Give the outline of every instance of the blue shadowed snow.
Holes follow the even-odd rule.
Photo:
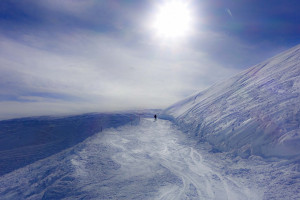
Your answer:
[[[36,161],[40,159],[45,158],[77,144],[85,139],[102,130],[107,128],[116,127],[138,120],[139,116],[136,114],[128,114],[125,113],[121,114],[88,114],[75,116],[54,118],[56,117],[48,117],[26,118],[0,121],[0,175],[7,173]]]

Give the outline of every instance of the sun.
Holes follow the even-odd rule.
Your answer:
[[[156,33],[159,37],[168,38],[177,38],[185,36],[188,34],[191,28],[191,24],[192,20],[191,13],[190,9],[187,3],[182,1],[176,0],[178,1],[171,1],[167,2],[159,7],[157,13],[154,18],[153,27]]]

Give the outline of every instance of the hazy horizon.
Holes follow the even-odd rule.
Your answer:
[[[19,2],[2,0],[0,6],[0,119],[45,115],[63,115],[93,112],[105,112],[141,109],[162,109],[189,95],[207,88],[273,56],[300,43],[299,14],[300,3],[295,1],[286,2],[281,0],[270,1],[243,1],[235,2],[230,0],[218,1],[169,0],[161,1],[91,1],[67,0],[62,2],[57,0],[46,0],[42,1],[26,0]]]

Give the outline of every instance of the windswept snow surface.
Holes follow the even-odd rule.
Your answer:
[[[77,144],[92,135],[107,128],[116,127],[138,120],[140,114],[118,113],[91,113],[65,117],[41,117],[25,118],[0,121],[0,176],[17,169],[23,167],[36,161],[45,158]]]
[[[169,121],[159,120],[155,122],[151,119],[142,119],[138,125],[134,126],[129,125],[104,131],[93,136],[81,143],[60,153],[39,161],[0,177],[0,199],[99,199],[103,200],[110,199],[149,199],[153,200],[158,199],[165,200],[178,199],[212,199],[221,200],[226,199],[230,200],[241,199],[299,199],[300,195],[296,192],[299,187],[299,179],[292,179],[300,173],[294,170],[295,165],[281,161],[265,162],[253,156],[251,161],[240,159],[229,160],[222,154],[213,154],[208,152],[210,145],[203,143],[197,144],[180,131]],[[283,179],[289,179],[289,185],[282,184]]]
[[[216,151],[230,152],[234,155],[238,155],[246,158],[252,155],[258,155],[265,158],[275,157],[299,159],[300,153],[300,45],[299,45],[287,51],[249,69],[224,82],[213,86],[195,95],[193,95],[175,104],[164,110],[162,114],[171,119],[185,131],[195,136],[198,141],[207,141],[214,146]]]

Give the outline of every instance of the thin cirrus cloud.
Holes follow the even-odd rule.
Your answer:
[[[185,55],[176,56],[176,52],[171,53],[176,57],[170,56],[170,52],[164,52],[158,53],[152,50],[144,50],[139,47],[128,47],[120,41],[105,36],[101,36],[89,33],[75,33],[71,35],[66,35],[55,38],[55,49],[43,49],[38,47],[42,46],[39,41],[30,42],[33,46],[28,45],[27,42],[22,43],[6,38],[1,37],[1,73],[1,91],[0,95],[1,107],[6,108],[3,118],[13,109],[15,114],[30,111],[28,115],[68,113],[76,112],[109,111],[144,108],[159,108],[167,106],[175,100],[189,94],[199,88],[196,82],[201,82],[203,89],[223,74],[220,66],[208,60],[202,55],[187,49]],[[209,80],[204,81],[198,78],[214,73],[217,68],[220,73]],[[199,71],[199,63],[204,66]],[[228,70],[223,70],[229,76]],[[72,104],[75,108],[69,109]],[[193,55],[197,58],[192,60]]]
[[[154,37],[154,33],[148,26],[157,4],[152,1],[93,1],[65,0],[67,1],[50,0],[40,1],[26,0],[19,2],[5,0],[0,2],[0,119],[26,116],[56,114],[73,114],[77,113],[147,108],[163,108],[196,91],[205,89],[214,83],[223,80],[248,67],[283,50],[286,46],[266,40],[262,41],[257,37],[252,35],[247,38],[244,34],[247,27],[244,23],[250,20],[249,13],[239,13],[244,9],[226,2],[222,6],[214,1],[193,2],[193,8],[194,18],[201,17],[195,25],[193,34],[185,40],[179,41],[161,41]],[[222,14],[228,15],[226,19]],[[289,40],[288,45],[292,44]]]

